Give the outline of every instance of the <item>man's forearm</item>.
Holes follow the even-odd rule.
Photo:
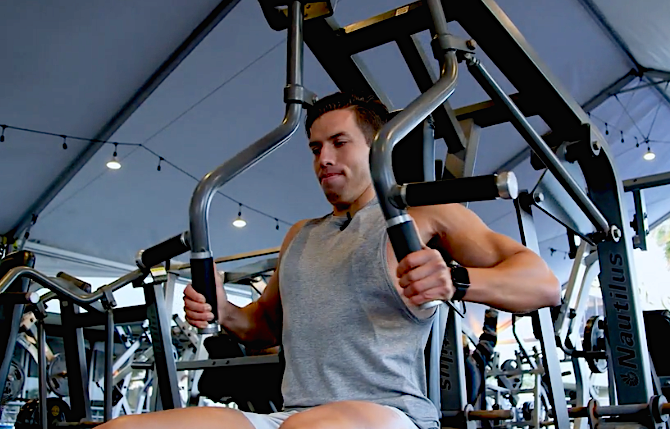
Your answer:
[[[534,253],[528,251],[518,253],[492,268],[468,268],[471,284],[464,298],[468,301],[477,302],[510,312],[528,312],[542,307],[560,305],[560,286],[557,279],[542,260]]]
[[[259,303],[255,301],[246,306],[241,308],[227,301],[224,311],[221,325],[229,334],[233,336],[240,342],[259,349],[277,345],[278,341],[268,320],[263,317],[263,312],[259,307]]]

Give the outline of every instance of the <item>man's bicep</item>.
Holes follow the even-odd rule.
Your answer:
[[[455,260],[464,266],[485,268],[495,266],[507,258],[525,249],[521,244],[506,236],[493,231],[472,211],[460,205],[451,205],[448,209],[438,212],[436,222],[440,242]]]
[[[276,268],[257,303],[270,329],[277,338],[281,331],[282,313],[281,301],[279,288],[278,277],[279,267]]]

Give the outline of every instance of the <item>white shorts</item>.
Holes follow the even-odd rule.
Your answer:
[[[251,423],[255,429],[278,429],[284,421],[286,421],[290,416],[299,412],[298,410],[293,410],[289,411],[286,411],[269,414],[259,414],[248,412],[242,412]],[[409,429],[416,429],[416,426],[405,413],[394,407],[385,406],[397,413],[407,423],[406,428]]]

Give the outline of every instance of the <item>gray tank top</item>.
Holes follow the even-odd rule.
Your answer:
[[[316,406],[334,401],[353,400],[368,401],[397,408],[406,413],[420,429],[438,428],[438,412],[427,397],[424,350],[431,326],[431,319],[418,319],[406,306],[393,284],[387,269],[387,237],[383,215],[377,202],[373,200],[356,214],[347,227],[341,231],[347,217],[329,215],[323,218],[308,221],[293,239],[282,257],[279,281],[283,315],[282,343],[287,361],[282,386],[285,408],[290,409]]]

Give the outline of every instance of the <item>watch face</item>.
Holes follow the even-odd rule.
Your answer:
[[[461,266],[457,266],[459,267],[452,268],[451,273],[452,278],[452,282],[456,284],[456,283],[465,285],[469,285],[470,282],[468,272],[466,268]]]

